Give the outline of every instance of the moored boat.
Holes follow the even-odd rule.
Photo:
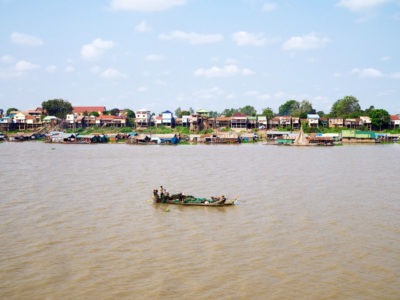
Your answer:
[[[190,195],[185,195],[182,193],[174,194],[170,194],[161,187],[159,192],[157,188],[153,190],[152,198],[155,203],[160,203],[180,205],[197,206],[228,206],[236,204],[236,199],[227,199],[224,195],[216,197],[204,198],[197,197]]]

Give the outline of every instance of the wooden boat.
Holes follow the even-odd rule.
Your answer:
[[[159,192],[156,188],[155,190],[154,188],[152,196],[154,203],[161,203],[178,205],[197,206],[218,206],[216,207],[233,205],[236,203],[236,199],[226,199],[224,195],[217,197],[203,198],[195,197],[191,195],[184,195],[183,193],[173,194],[171,195],[163,190]]]
[[[299,134],[297,135],[292,144],[289,145],[294,146],[317,146],[317,144],[311,144],[309,140],[310,139],[307,139],[305,135],[302,127],[301,126]]]

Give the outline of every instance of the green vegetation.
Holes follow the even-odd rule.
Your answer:
[[[340,99],[335,102],[332,106],[330,114],[331,117],[352,118],[356,118],[360,116],[362,111],[361,110],[358,99],[353,96],[346,96],[342,99]]]
[[[279,115],[282,116],[291,116],[295,117],[306,118],[308,113],[309,114],[314,114],[316,113],[315,109],[313,109],[312,105],[309,101],[305,100],[301,102],[294,100],[289,100],[284,104],[279,107]]]
[[[42,102],[42,107],[47,113],[47,115],[57,117],[61,119],[65,119],[67,114],[71,114],[73,110],[71,103],[62,99],[52,99],[54,100],[50,100]]]
[[[18,111],[18,109],[16,108],[9,108],[8,110],[7,108],[6,114],[7,116],[10,115],[11,112],[14,111]]]

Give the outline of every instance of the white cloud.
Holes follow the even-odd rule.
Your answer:
[[[400,72],[397,72],[390,74],[390,78],[396,79],[400,79]]]
[[[400,72],[389,73],[385,73],[377,69],[373,68],[365,68],[361,69],[357,68],[352,69],[352,73],[357,75],[358,77],[363,78],[382,78],[382,77],[394,79],[400,79]]]
[[[94,66],[90,69],[92,73],[93,73],[97,74],[101,72],[101,68],[100,67],[96,65],[97,66]]]
[[[143,21],[140,22],[140,23],[135,26],[135,30],[138,32],[142,32],[142,33],[146,32],[150,32],[151,31],[151,27],[147,24],[147,22],[143,20]]]
[[[159,35],[159,39],[167,41],[172,40],[179,40],[187,42],[194,45],[199,44],[204,44],[215,43],[219,42],[223,40],[223,36],[219,34],[200,34],[192,32],[174,31],[167,34],[163,34]]]
[[[10,65],[6,68],[0,68],[0,78],[2,79],[6,79],[17,78],[22,76],[28,72],[37,69],[41,67],[38,65],[25,60],[21,60],[17,62],[16,61],[15,65]],[[11,63],[10,61],[9,64]]]
[[[148,61],[159,61],[164,60],[164,56],[156,54],[150,54],[148,55],[144,58]]]
[[[380,5],[390,2],[390,0],[341,0],[336,4],[339,6],[344,7],[352,11],[363,11],[374,8]]]
[[[275,11],[278,7],[278,5],[276,3],[268,2],[264,4],[262,8],[262,11],[266,12],[270,12]]]
[[[186,0],[144,0],[146,1],[140,0],[112,0],[110,4],[111,9],[115,11],[140,11],[145,12],[166,10],[175,6],[184,5],[186,2]]]
[[[352,73],[357,75],[361,78],[379,78],[384,76],[384,74],[379,70],[372,68],[366,68],[362,69],[354,68],[352,71]]]
[[[65,72],[70,73],[74,72],[75,70],[76,69],[72,66],[68,66],[65,68]]]
[[[306,35],[300,36],[296,36],[292,37],[283,43],[283,46],[282,46],[284,50],[308,50],[321,48],[325,46],[326,44],[330,42],[330,39],[325,37],[318,37],[315,33],[311,33]]]
[[[214,86],[206,89],[195,91],[192,93],[192,97],[195,98],[204,100],[215,99],[226,98],[227,96],[225,91],[219,87],[218,86]]]
[[[159,79],[154,82],[154,83],[159,86],[167,86],[168,84],[166,81],[160,80]]]
[[[100,77],[107,79],[125,78],[126,78],[126,75],[122,73],[115,69],[111,68],[110,68],[100,73]]]
[[[14,57],[13,57],[10,55],[3,55],[0,60],[1,60],[1,62],[6,64],[10,64],[14,62]]]
[[[24,72],[33,70],[39,68],[39,66],[30,62],[23,60],[19,61],[18,61],[15,66],[15,70],[18,72]]]
[[[16,32],[13,32],[11,35],[11,41],[15,44],[26,46],[39,46],[43,45],[43,41],[39,38],[34,36],[20,33]]]
[[[147,90],[147,87],[142,86],[140,87],[139,87],[135,90],[138,92],[142,93],[147,92],[148,88]]]
[[[243,31],[239,31],[241,32],[235,32],[232,36],[233,41],[239,46],[263,46],[266,42],[266,40],[261,33],[256,34]]]
[[[382,61],[386,61],[384,62],[391,60],[391,57],[389,56],[384,56],[379,59]]]
[[[254,71],[250,70],[252,69],[245,68],[243,70],[242,68],[241,74],[244,76],[249,76],[254,74]]]
[[[224,67],[220,67],[214,66],[208,69],[201,68],[197,69],[194,73],[195,76],[210,78],[225,77],[237,76],[239,75],[244,76],[248,76],[253,74],[255,73],[251,70],[246,68],[242,69],[235,65],[229,64],[231,65],[225,65]]]
[[[97,38],[92,43],[83,45],[81,50],[81,54],[82,58],[86,60],[93,61],[98,59],[103,55],[105,51],[114,47],[114,43],[112,41],[108,41]]]
[[[258,100],[267,100],[271,98],[271,96],[269,94],[265,93],[260,93],[259,91],[253,90],[249,90],[251,91],[246,91],[244,94],[245,97],[250,97],[254,98]]]
[[[54,73],[57,69],[58,68],[54,65],[50,65],[46,67],[46,71],[49,73]]]

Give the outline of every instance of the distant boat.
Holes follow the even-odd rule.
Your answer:
[[[306,146],[313,145],[315,144],[310,144],[306,137],[302,128],[301,126],[299,134],[296,137],[291,145],[298,146]]]
[[[289,145],[294,146],[332,146],[334,145],[333,140],[333,138],[321,137],[313,137],[307,138],[304,133],[302,128],[301,126],[299,134],[296,137],[292,144]]]
[[[170,194],[166,192],[161,192],[159,193],[157,189],[154,189],[152,196],[154,203],[161,203],[178,205],[197,206],[230,206],[236,204],[236,199],[227,199],[223,196],[216,197],[204,198],[195,197],[191,195],[185,195],[182,193],[174,194]]]
[[[135,134],[137,135],[130,135],[126,142],[126,143],[130,144],[151,145],[175,145],[180,143],[180,137],[175,134],[170,136],[169,135],[165,136],[159,135],[151,135],[139,134],[141,135]]]

